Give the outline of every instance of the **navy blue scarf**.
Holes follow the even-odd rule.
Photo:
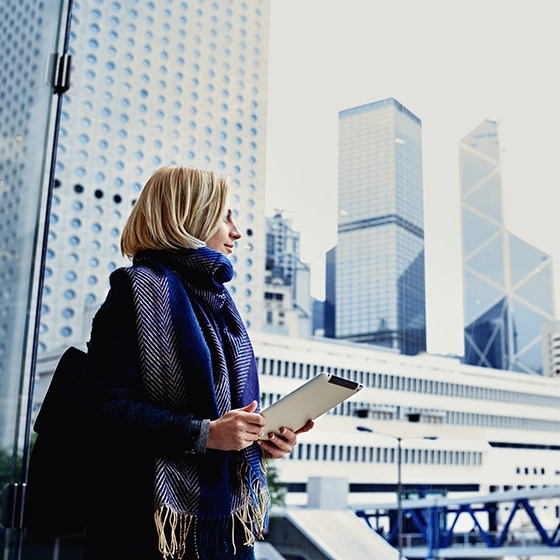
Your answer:
[[[233,278],[233,269],[228,257],[206,247],[197,250],[163,251],[144,251],[135,256],[132,267],[117,270],[113,275],[125,276],[132,286],[142,374],[142,384],[145,396],[152,403],[178,413],[187,412],[201,419],[216,419],[232,409],[243,407],[260,398],[257,370],[251,342],[231,296],[223,284]],[[254,444],[240,452],[208,450],[205,454],[187,454],[182,460],[156,459],[154,483],[154,514],[159,536],[159,546],[164,558],[183,558],[188,538],[192,539],[199,557],[227,559],[241,552],[235,545],[236,541],[250,547],[256,538],[261,538],[268,514],[269,498],[260,448]]]

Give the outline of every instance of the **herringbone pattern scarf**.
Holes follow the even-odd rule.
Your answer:
[[[188,412],[201,419],[216,419],[233,408],[240,408],[259,398],[258,376],[252,346],[235,304],[223,284],[233,277],[231,262],[222,254],[207,248],[174,252],[144,251],[134,258],[134,266],[115,271],[113,277],[125,277],[132,287],[144,394],[152,403],[177,413]],[[206,454],[187,454],[180,460],[158,458],[155,462],[154,503],[161,552],[164,558],[184,557],[188,538],[193,540],[198,557],[205,559],[232,559],[236,551],[236,528],[242,530],[243,544],[252,545],[256,536],[261,539],[268,512],[269,499],[259,447],[254,445],[240,452],[224,452],[208,450]]]

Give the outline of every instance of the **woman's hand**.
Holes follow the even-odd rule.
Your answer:
[[[264,440],[257,441],[257,444],[263,449],[266,459],[279,459],[291,452],[293,448],[297,443],[297,435],[310,431],[314,426],[314,422],[310,419],[304,426],[295,432],[287,428],[280,428],[281,435],[270,433],[268,441]]]
[[[210,426],[207,445],[208,449],[214,449],[228,451],[232,450],[239,451],[249,446],[263,434],[263,428],[266,423],[266,419],[262,415],[253,412],[257,409],[257,402],[255,401],[243,408],[231,410],[218,419],[210,422]]]

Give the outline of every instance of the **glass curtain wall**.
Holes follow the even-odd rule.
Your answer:
[[[55,91],[59,55],[63,55],[69,24],[68,17],[70,0],[3,0],[0,4],[0,489],[11,483],[25,481],[30,428],[30,411],[37,338],[36,321],[42,276],[43,249],[45,233],[45,218],[48,214],[57,126],[61,97]],[[6,560],[21,558],[21,530],[2,528],[0,532],[0,547]],[[7,498],[9,491],[3,490],[3,498]]]

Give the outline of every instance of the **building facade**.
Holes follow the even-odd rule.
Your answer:
[[[310,267],[300,259],[300,233],[294,230],[292,226],[292,220],[283,216],[281,212],[277,211],[274,216],[266,218],[266,263],[264,301],[264,316],[263,331],[268,332],[306,338],[312,335],[312,300],[310,294]]]
[[[71,40],[73,59],[72,86],[64,103],[58,152],[41,323],[41,352],[64,346],[81,335],[84,308],[101,304],[108,290],[108,275],[116,268],[129,263],[120,255],[119,240],[123,225],[146,180],[157,167],[173,163],[213,170],[229,178],[234,216],[244,236],[232,258],[237,274],[229,287],[249,328],[259,329],[262,321],[265,247],[264,199],[269,9],[269,0],[233,0],[224,4],[207,0],[157,3],[151,0],[90,3],[75,1]]]
[[[543,323],[541,327],[542,342],[541,345],[542,349],[543,371],[543,375],[546,377],[551,377],[560,378],[560,321],[555,320]]]
[[[393,98],[339,112],[339,140],[338,243],[336,248],[335,285],[335,337],[399,349],[402,353],[413,355],[426,349],[423,207],[421,120]]]
[[[486,120],[461,140],[459,147],[463,267],[465,363],[525,373],[543,374],[543,367],[541,327],[543,323],[554,319],[555,307],[554,300],[552,259],[549,255],[509,232],[504,223],[498,126],[497,122]]]
[[[307,340],[255,331],[252,336],[260,377],[261,405],[265,408],[323,371],[363,384],[364,389],[317,420],[314,430],[301,436],[292,453],[277,463],[281,480],[288,484],[287,505],[306,505],[309,477],[346,477],[349,483],[348,505],[394,501],[397,488],[397,436],[402,438],[402,479],[405,496],[415,496],[421,491],[451,496],[466,492],[471,494],[560,485],[560,384],[558,380],[466,365],[458,359],[427,355],[409,356],[373,348],[368,345],[316,339]],[[59,358],[46,353],[39,360],[40,396]],[[555,527],[560,519],[552,499],[542,504],[550,516],[550,527]]]

